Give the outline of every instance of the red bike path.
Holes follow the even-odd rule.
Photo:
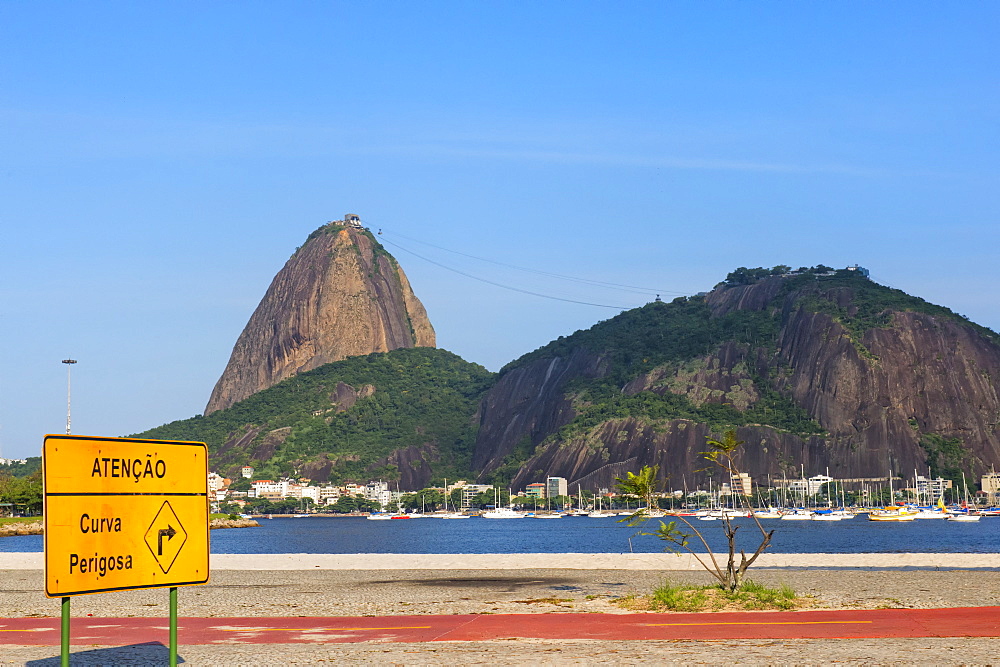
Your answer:
[[[800,611],[796,612],[757,612],[606,614],[580,613],[357,617],[181,618],[178,622],[179,645],[299,643],[482,641],[512,638],[626,640],[707,640],[732,639],[841,638],[1000,637],[1000,607]],[[116,646],[152,642],[168,643],[168,618],[105,618],[87,617],[71,619],[71,644]],[[58,646],[60,641],[60,618],[0,618],[0,644]]]

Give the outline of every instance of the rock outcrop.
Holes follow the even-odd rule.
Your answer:
[[[774,333],[765,341],[727,339],[711,345],[708,354],[668,363],[624,379],[614,391],[625,397],[646,393],[683,396],[687,406],[701,407],[713,403],[745,414],[764,399],[777,396],[817,424],[816,434],[792,432],[767,421],[767,410],[756,412],[761,422],[738,425],[737,437],[745,442],[738,463],[757,480],[827,472],[838,478],[884,478],[889,471],[908,476],[950,466],[977,475],[1000,463],[1000,347],[995,336],[940,307],[891,308],[866,314],[865,326],[859,325],[859,308],[869,307],[882,286],[865,287],[868,301],[861,305],[851,286],[793,283],[776,276],[752,285],[718,288],[704,298],[706,326],[719,328],[724,317],[737,312],[768,321]],[[580,396],[595,379],[614,377],[614,349],[572,343],[572,336],[561,345],[509,367],[480,403],[480,428],[473,459],[485,480],[498,471],[511,475],[514,489],[553,474],[590,489],[613,487],[614,479],[645,465],[659,464],[673,487],[705,482],[705,437],[721,435],[720,426],[693,419],[659,419],[630,415],[595,419],[580,427],[574,420],[589,404]]]
[[[347,357],[410,347],[435,347],[435,334],[424,308],[413,292],[405,275],[396,261],[367,230],[357,225],[335,222],[322,227],[312,234],[278,273],[235,344],[229,363],[215,386],[205,411],[206,415],[234,404],[289,377]]]

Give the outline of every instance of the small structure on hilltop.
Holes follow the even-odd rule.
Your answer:
[[[362,225],[359,215],[349,213],[344,215],[344,224],[349,227],[360,229]]]
[[[847,266],[846,269],[848,271],[856,272],[865,277],[870,279],[870,274],[869,270],[856,264],[852,266]]]

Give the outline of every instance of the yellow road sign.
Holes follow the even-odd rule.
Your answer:
[[[46,435],[43,448],[45,576],[47,597],[57,597],[127,589],[204,584],[209,577],[207,446],[201,443],[60,435]]]

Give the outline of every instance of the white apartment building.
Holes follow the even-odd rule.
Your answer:
[[[225,487],[225,479],[220,475],[214,472],[209,472],[207,476],[208,487],[209,491],[216,491]]]
[[[315,502],[319,505],[331,505],[336,503],[341,496],[341,489],[335,486],[324,486],[322,487],[316,487],[317,489],[318,498]]]
[[[930,479],[917,475],[915,481],[915,492],[922,500],[927,499],[931,502],[935,502],[944,495],[946,489],[950,489],[953,486],[951,480],[946,480],[940,477],[934,479]]]
[[[990,499],[995,502],[1000,499],[1000,473],[992,472],[982,476],[981,481],[981,490]]]
[[[568,483],[565,478],[551,476],[546,478],[546,498],[552,498],[568,495]]]
[[[790,481],[788,489],[793,493],[800,494],[805,493],[810,496],[818,494],[822,489],[823,485],[834,481],[833,478],[825,475],[818,475],[805,480],[799,479]]]
[[[377,502],[384,507],[388,505],[393,499],[393,494],[389,491],[387,483],[381,481],[377,482],[372,481],[368,483],[364,488],[364,498]]]
[[[720,495],[734,495],[752,496],[752,481],[748,473],[739,473],[731,476],[731,480],[729,484],[723,484],[723,490]]]
[[[320,497],[320,487],[310,486],[303,486],[305,487],[300,487],[299,498],[306,498],[312,500],[313,504],[318,505]]]
[[[492,491],[493,487],[492,485],[475,484],[465,484],[461,487],[462,491],[462,509],[468,509],[471,505],[472,499],[477,495],[484,492]]]
[[[255,498],[270,496],[284,497],[287,493],[288,485],[288,481],[281,481],[277,482],[270,480],[257,480],[251,483],[251,488],[248,493],[248,497]]]
[[[343,487],[344,494],[351,496],[365,495],[366,488],[364,485],[352,484],[348,484]]]

